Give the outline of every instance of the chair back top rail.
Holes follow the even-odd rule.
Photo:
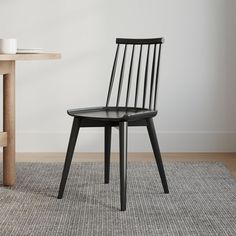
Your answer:
[[[161,38],[153,38],[143,39],[139,39],[123,38],[117,38],[116,41],[117,44],[160,44],[164,43],[164,39],[163,37]]]
[[[146,108],[152,110],[156,110],[156,106],[158,83],[159,70],[160,66],[161,46],[164,42],[164,38],[133,39],[127,38],[117,38],[116,40],[117,46],[110,81],[106,103],[106,106],[110,106],[112,96],[116,107],[121,106],[139,108]],[[123,103],[120,99],[124,96]],[[132,102],[131,92],[133,95],[133,100]]]

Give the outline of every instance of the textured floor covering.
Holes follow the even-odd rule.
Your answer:
[[[113,163],[111,169],[111,182],[108,186],[103,184],[103,163],[73,163],[64,195],[62,200],[56,199],[63,164],[17,163],[17,185],[13,189],[0,186],[0,235],[81,235],[108,235],[127,235],[131,236],[136,235],[213,235],[236,235],[236,180],[231,177],[225,167],[221,164],[197,163],[164,163],[169,184],[170,194],[164,194],[155,162],[139,163],[128,163],[128,207],[126,212],[120,212],[118,163]]]

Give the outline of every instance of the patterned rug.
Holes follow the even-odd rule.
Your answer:
[[[201,162],[195,163],[184,163],[178,162],[164,163],[169,186],[170,194],[164,194],[155,162],[138,163],[130,162],[128,166],[128,179],[127,212],[120,212],[119,185],[119,163],[112,163],[110,184],[103,185],[103,163],[73,163],[65,191],[63,199],[59,200],[56,198],[63,165],[59,163],[55,164],[37,163],[17,163],[17,185],[12,188],[0,187],[0,235],[77,235],[82,236],[103,235],[107,236],[118,235],[126,236],[142,235],[146,236],[153,235],[208,235],[236,235],[236,181],[222,164]]]

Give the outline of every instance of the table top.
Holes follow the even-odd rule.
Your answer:
[[[43,53],[28,53],[6,54],[0,54],[0,61],[9,61],[26,60],[46,60],[55,59],[59,59],[61,58],[61,54],[60,53],[52,52],[47,52]]]

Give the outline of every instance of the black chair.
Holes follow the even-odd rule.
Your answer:
[[[127,169],[127,144],[128,126],[146,126],[148,131],[162,183],[165,193],[169,192],[162,161],[157,138],[153,121],[153,117],[157,115],[156,104],[157,90],[159,70],[161,50],[162,43],[164,42],[164,38],[142,39],[132,39],[116,38],[117,47],[107,96],[106,105],[102,107],[97,107],[68,110],[68,114],[74,118],[68,147],[58,196],[59,200],[62,198],[71,163],[74,150],[78,134],[80,127],[105,127],[105,183],[109,183],[110,156],[111,138],[112,127],[119,127],[120,163],[120,188],[121,210],[126,210]],[[118,74],[117,89],[115,95],[115,106],[109,106],[111,98],[114,93],[116,69],[117,67],[121,68]],[[133,103],[131,104],[130,92],[134,93]],[[119,51],[122,46],[123,51],[121,59],[119,57]],[[127,70],[125,70],[126,61],[128,56],[129,60]],[[124,105],[120,106],[122,96]],[[135,64],[138,69],[134,71]],[[126,84],[125,83],[124,77],[127,77]],[[130,85],[133,78],[133,86]],[[134,50],[138,47],[138,51]],[[143,60],[143,54],[145,58]],[[133,92],[131,91],[133,87]]]

